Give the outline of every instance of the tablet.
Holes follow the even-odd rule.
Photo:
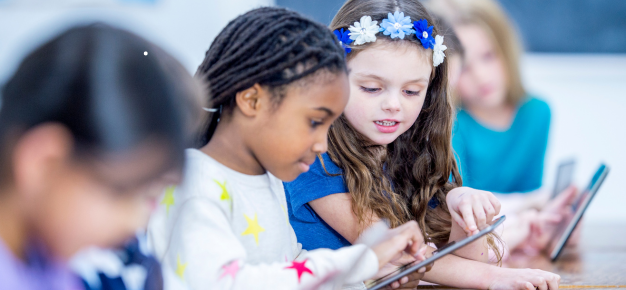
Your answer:
[[[433,256],[421,262],[416,261],[399,267],[398,269],[378,279],[371,281],[365,283],[368,290],[375,290],[380,289],[404,277],[413,272],[417,271],[421,268],[425,267],[446,255],[452,253],[457,250],[490,233],[502,224],[506,218],[504,215],[496,220],[493,224],[474,235],[457,242],[452,242],[440,248],[433,252]]]
[[[573,176],[576,165],[576,161],[573,159],[572,159],[561,162],[558,167],[557,172],[554,188],[550,199],[554,199],[557,195],[567,188],[572,184]]]
[[[593,176],[590,183],[578,197],[573,206],[574,215],[572,217],[562,221],[557,227],[557,229],[548,248],[548,252],[550,253],[550,258],[554,261],[558,258],[566,244],[567,241],[579,222],[583,214],[587,208],[608,174],[610,168],[603,164],[602,163]]]

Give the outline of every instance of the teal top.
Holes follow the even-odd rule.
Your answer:
[[[527,192],[537,189],[541,187],[545,154],[547,146],[551,115],[550,109],[547,103],[532,96],[527,96],[522,102],[509,129],[502,131],[498,131],[485,127],[476,120],[466,111],[462,109],[458,112],[453,131],[452,143],[459,163],[464,186],[500,193]]]

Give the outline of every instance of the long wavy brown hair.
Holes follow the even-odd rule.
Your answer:
[[[344,115],[338,118],[329,131],[329,145],[328,154],[332,161],[343,169],[343,176],[352,200],[352,208],[362,228],[370,223],[374,215],[382,219],[387,219],[393,228],[412,219],[417,221],[426,240],[440,246],[448,241],[451,228],[451,218],[446,201],[446,194],[454,188],[461,186],[462,182],[451,145],[451,134],[453,122],[453,107],[448,93],[447,60],[433,70],[422,109],[415,123],[388,146],[373,145],[348,122]],[[346,29],[363,16],[368,15],[379,22],[386,18],[389,12],[401,11],[413,21],[426,19],[431,26],[434,21],[422,4],[416,0],[348,0],[340,9],[329,26],[333,30],[342,28]],[[423,50],[421,43],[413,36],[409,36],[402,40],[379,36],[378,41],[402,41]],[[372,43],[352,47],[352,52],[347,56],[348,61],[361,51],[370,47]],[[499,252],[491,236],[488,241],[500,260]],[[430,200],[436,200],[440,205],[435,209],[428,209]],[[432,54],[432,50],[425,50],[421,53]],[[436,25],[432,33],[439,34]]]

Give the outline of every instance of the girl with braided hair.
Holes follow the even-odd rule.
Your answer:
[[[166,191],[149,224],[149,238],[162,265],[166,289],[190,288],[195,289],[299,289],[337,288],[342,281],[359,283],[375,275],[379,268],[404,252],[418,260],[423,260],[426,248],[417,222],[408,222],[392,230],[383,227],[374,238],[361,244],[334,251],[327,250],[303,251],[288,220],[286,199],[281,180],[290,181],[309,168],[318,154],[325,153],[329,126],[342,112],[348,100],[348,80],[344,52],[329,29],[294,12],[279,8],[260,8],[249,12],[230,22],[214,40],[196,74],[207,85],[206,109],[209,115],[198,138],[197,149],[187,149],[185,176],[182,184]]]
[[[301,175],[293,182],[285,183],[291,222],[304,248],[310,250],[321,248],[336,249],[353,244],[365,228],[384,218],[394,227],[413,219],[418,222],[425,240],[438,247],[450,242],[462,239],[490,225],[500,209],[500,204],[492,193],[463,187],[451,146],[452,108],[448,92],[448,62],[445,58],[444,37],[428,12],[418,0],[348,0],[338,12],[330,24],[345,49],[349,71],[350,97],[344,112],[334,123],[329,132],[329,153],[320,154],[308,172]],[[427,281],[461,288],[496,289],[558,288],[559,275],[537,270],[504,269],[488,264],[489,249],[499,255],[495,234],[479,240],[439,260],[429,272],[412,274],[402,288],[415,288],[422,277]],[[408,256],[388,266],[391,270],[414,259]],[[429,252],[435,251],[435,247],[429,247]]]

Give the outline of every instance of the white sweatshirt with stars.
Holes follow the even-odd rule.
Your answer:
[[[257,176],[246,175],[232,170],[198,150],[187,149],[187,161],[183,183],[177,187],[171,187],[166,190],[160,204],[149,223],[149,241],[157,257],[162,264],[165,285],[166,289],[335,289],[338,283],[364,285],[360,282],[373,277],[378,270],[378,260],[373,251],[364,245],[356,245],[335,251],[322,249],[308,252],[302,249],[288,220],[286,200],[282,182],[269,173]]]

